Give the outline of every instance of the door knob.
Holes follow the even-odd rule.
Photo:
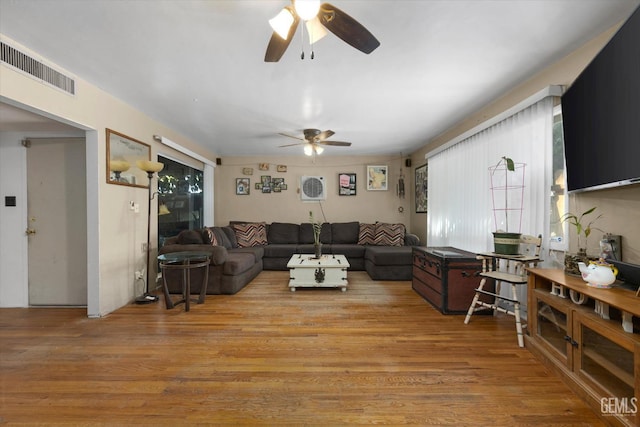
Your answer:
[[[36,234],[36,230],[35,229],[27,228],[26,230],[26,234],[29,235],[31,235]]]

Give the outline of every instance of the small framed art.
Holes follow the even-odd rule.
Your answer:
[[[385,165],[368,165],[367,168],[367,190],[372,191],[384,191],[388,190],[388,167]]]
[[[356,182],[356,173],[339,173],[339,188],[338,188],[340,196],[355,196],[357,191]]]
[[[428,181],[427,177],[428,171],[428,164],[423,164],[425,165],[420,166],[415,169],[415,193],[416,213],[427,213],[428,187]]]
[[[249,195],[250,193],[250,178],[236,178],[236,195]]]

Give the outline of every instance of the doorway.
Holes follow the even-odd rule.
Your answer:
[[[34,138],[25,140],[24,144],[27,149],[27,223],[28,245],[28,290],[30,306],[87,306],[87,253],[86,138]]]

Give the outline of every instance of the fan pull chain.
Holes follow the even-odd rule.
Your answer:
[[[301,37],[301,60],[304,60],[304,25],[300,25]]]
[[[304,60],[305,55],[304,52],[304,25],[300,25],[301,37],[301,60]],[[309,38],[311,53],[310,57],[313,61],[315,54],[313,48],[313,43],[311,42],[312,38],[312,36],[310,33]]]
[[[313,38],[311,33],[310,32],[309,37],[311,53],[311,59],[313,60],[315,56],[313,47],[314,43],[312,42]]]

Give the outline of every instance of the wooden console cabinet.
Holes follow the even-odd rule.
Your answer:
[[[412,288],[427,301],[444,314],[461,314],[466,313],[472,301],[480,281],[479,275],[482,271],[482,262],[476,259],[476,254],[451,247],[413,247],[413,271]]]
[[[549,366],[610,425],[640,426],[640,324],[637,319],[640,314],[640,301],[631,290],[615,287],[611,289],[600,289],[587,286],[581,278],[567,275],[561,270],[533,268],[529,270],[528,291],[529,334],[526,338],[526,347],[544,363]]]

